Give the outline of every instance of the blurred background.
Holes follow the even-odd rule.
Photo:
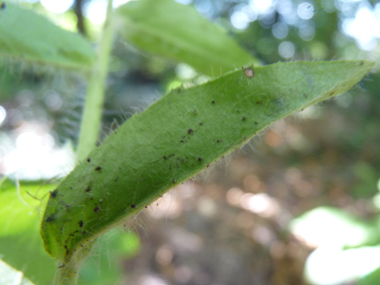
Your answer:
[[[100,240],[83,267],[79,284],[125,284],[148,285],[186,284],[295,284],[380,284],[380,74],[378,70],[380,54],[380,1],[352,0],[176,0],[185,5],[191,5],[203,16],[223,28],[243,47],[255,56],[265,65],[280,61],[358,59],[377,60],[377,69],[347,93],[278,122],[254,138],[245,146],[214,166],[208,171],[170,191],[119,229],[113,230]],[[56,70],[42,72],[36,67],[3,62],[0,66],[0,175],[23,181],[39,181],[65,176],[74,166],[74,149],[77,142],[86,85],[80,74]],[[168,91],[181,85],[190,86],[205,81],[204,77],[187,65],[143,53],[116,36],[110,67],[103,117],[102,139],[136,112],[140,112]],[[96,46],[105,14],[106,0],[32,0],[16,2],[46,16],[62,28],[80,33]],[[129,1],[114,0],[115,7]]]

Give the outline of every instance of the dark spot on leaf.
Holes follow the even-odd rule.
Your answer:
[[[209,165],[211,164],[207,164],[207,167],[211,166]]]
[[[48,216],[50,217],[46,217],[45,220],[47,222],[51,222],[55,220],[55,217],[53,216]]]
[[[167,158],[167,156],[163,156],[163,159],[166,160]]]
[[[91,162],[91,158],[89,158],[91,157],[87,158],[87,162]]]
[[[144,207],[147,209],[147,206]]]
[[[203,124],[203,122],[199,122],[199,125],[202,126]]]
[[[261,105],[262,104],[262,100],[258,100],[260,101],[256,101],[256,104]]]
[[[90,192],[92,190],[90,186],[88,186],[85,190],[85,192]]]
[[[200,162],[204,159],[202,157],[198,157],[198,161]]]
[[[330,93],[330,95],[331,97],[334,93],[334,91]]]
[[[246,117],[242,117],[242,120],[245,121],[246,119]]]
[[[0,5],[0,9],[3,10],[6,8],[6,3],[4,2]]]
[[[95,169],[95,171],[101,171],[102,168],[99,166],[98,165]]]
[[[222,141],[219,139],[218,138],[217,143],[220,143]]]
[[[65,267],[64,263],[63,265],[58,266],[59,269]]]
[[[50,196],[51,198],[55,198],[57,195],[57,189],[56,189],[52,191],[50,191]]]
[[[213,99],[212,104],[215,104],[215,101]]]
[[[79,221],[78,225],[80,225],[78,226],[82,228],[83,226],[83,221]]]
[[[172,182],[175,183],[176,183],[176,179],[173,179]]]
[[[257,124],[259,123],[255,121],[255,124]]]
[[[94,208],[94,212],[97,213],[101,212],[100,211],[100,207],[98,206]]]
[[[131,207],[132,208],[134,208],[135,210],[136,206],[137,205],[132,204]]]
[[[194,132],[193,129],[188,129],[188,134],[192,134]]]

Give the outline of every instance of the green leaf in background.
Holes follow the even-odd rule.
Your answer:
[[[16,270],[4,262],[0,259],[0,284],[6,285],[10,284],[15,285],[33,285],[33,283],[28,280],[28,279],[24,277],[22,272]]]
[[[319,207],[305,213],[291,222],[289,227],[293,234],[297,235],[308,241],[310,243],[316,245],[331,245],[345,247],[355,247],[375,243],[380,241],[380,235],[377,221],[365,221],[347,212],[337,208],[327,207]]]
[[[277,120],[349,89],[355,84],[374,66],[374,62],[360,61],[334,61],[332,62],[301,62],[281,63],[255,68],[255,75],[251,77],[252,69],[235,71],[202,85],[183,90],[177,89],[168,94],[140,114],[135,115],[109,137],[70,173],[50,197],[45,213],[41,230],[46,250],[64,264],[89,252],[92,240],[121,222],[128,216],[138,212],[172,187],[200,172],[224,155],[244,145],[257,133]]]
[[[356,283],[356,281],[371,275],[380,265],[380,261],[378,257],[380,253],[380,246],[362,247],[343,250],[339,245],[325,245],[327,244],[320,246],[309,255],[306,262],[304,275],[309,284],[368,284],[366,285],[374,284],[378,285],[380,283],[360,282]]]
[[[84,285],[94,285],[115,284],[119,284],[118,281],[122,273],[122,267],[119,260],[123,259],[130,258],[138,253],[140,246],[140,240],[136,233],[127,231],[121,231],[118,227],[108,232],[98,239],[91,252],[91,256],[87,258],[81,268],[79,279],[79,284]]]
[[[364,277],[357,282],[357,285],[376,285],[380,284],[380,267],[379,267],[373,271],[369,274]]]
[[[43,185],[42,182],[20,182],[20,187],[18,190],[13,181],[5,180],[0,185],[0,255],[1,259],[13,267],[23,272],[25,276],[35,283],[39,285],[49,284],[53,279],[56,268],[56,261],[49,256],[44,249],[42,240],[39,232],[42,213],[47,200],[39,201],[36,197],[42,198],[50,190],[54,189],[54,185],[48,184]],[[0,284],[10,284],[4,283],[0,281]]]
[[[141,0],[139,1],[132,1],[118,8],[117,13],[120,19],[119,28],[128,41],[137,47],[150,53],[162,55],[171,59],[189,64],[197,70],[209,76],[218,76],[226,72],[253,62],[254,58],[246,51],[237,45],[235,41],[231,38],[219,27],[202,17],[193,7],[180,4],[172,0]]]
[[[79,35],[62,29],[52,23],[44,17],[29,10],[23,9],[13,4],[6,2],[0,12],[0,57],[7,59],[14,59],[19,61],[71,69],[77,69],[81,70],[90,68],[96,59],[95,53],[88,42]]]

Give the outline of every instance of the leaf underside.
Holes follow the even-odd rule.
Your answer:
[[[95,53],[88,42],[80,36],[62,29],[52,23],[47,19],[29,10],[20,8],[16,5],[6,2],[6,6],[0,10],[0,58],[18,60],[21,62],[27,62],[37,64],[42,64],[57,67],[82,70],[87,69],[92,66],[96,58]]]
[[[91,153],[86,161],[81,162],[65,179],[50,198],[46,210],[41,230],[46,249],[50,254],[63,262],[68,261],[74,253],[82,249],[89,250],[87,243],[116,225],[128,216],[138,212],[172,187],[199,173],[224,155],[242,146],[256,134],[277,120],[307,107],[313,104],[344,92],[354,85],[373,67],[374,63],[366,61],[335,61],[333,62],[301,62],[281,63],[255,68],[253,77],[246,77],[244,70],[234,71],[207,83],[187,89],[178,89],[172,91],[140,114],[136,114],[106,139],[102,145]]]

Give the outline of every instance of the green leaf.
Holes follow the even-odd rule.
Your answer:
[[[42,210],[46,204],[47,200],[43,201],[37,200],[44,196],[50,190],[55,186],[48,184],[43,185],[42,182],[21,182],[19,190],[11,180],[5,180],[0,185],[0,255],[3,260],[16,269],[23,271],[24,275],[36,284],[49,284],[52,280],[54,276],[56,268],[56,261],[49,256],[44,249],[42,240],[39,233],[42,214]],[[0,281],[0,284],[10,284],[4,283]]]
[[[376,285],[380,284],[380,266],[373,271],[361,279],[357,282],[357,285]]]
[[[316,245],[324,244],[337,245],[347,247],[355,247],[370,244],[374,244],[379,242],[380,238],[378,230],[378,223],[370,221],[363,220],[347,212],[340,209],[329,207],[319,207],[305,213],[291,222],[289,226],[291,230],[294,234],[302,236],[303,238]]]
[[[80,271],[79,281],[78,283],[82,285],[93,285],[116,284],[122,273],[122,268],[120,262],[121,259],[131,258],[138,253],[140,245],[139,239],[136,233],[132,232],[123,232],[118,228],[108,232],[98,239],[96,243],[93,247],[92,253],[91,255],[95,257],[89,257],[84,263]],[[93,266],[95,262],[96,266]]]
[[[305,264],[304,273],[306,278],[307,284],[363,284],[361,282],[357,282],[357,280],[369,274],[378,268],[380,264],[378,257],[380,253],[380,246],[362,247],[344,250],[337,244],[325,244],[320,246],[310,254]],[[364,284],[378,284],[369,282]],[[369,281],[374,281],[373,279]]]
[[[0,284],[24,285],[33,285],[33,283],[23,276],[22,272],[20,272],[16,270],[4,262],[0,259]]]
[[[202,85],[183,90],[179,89],[172,91],[140,114],[136,114],[110,136],[68,175],[50,198],[45,212],[41,230],[46,250],[64,264],[87,254],[92,240],[124,220],[127,217],[138,212],[169,189],[202,171],[221,157],[245,144],[256,134],[277,120],[349,89],[355,84],[374,66],[374,62],[362,61],[334,61],[332,62],[302,62],[280,63],[256,68],[254,77],[246,77],[246,70],[237,70]]]
[[[89,69],[94,62],[96,57],[94,52],[89,43],[80,36],[62,29],[56,26],[45,18],[29,10],[23,9],[6,1],[4,8],[0,10],[0,57],[7,59],[14,59],[18,61],[36,64],[44,64],[57,67],[72,69]]]
[[[231,38],[219,27],[199,15],[199,14],[193,7],[180,4],[172,0],[141,0],[139,1],[132,1],[118,8],[117,13],[121,21],[120,29],[128,41],[137,47],[148,52],[165,56],[180,62],[184,62],[192,66],[197,70],[209,76],[218,76],[226,72],[253,62],[254,58],[246,51],[237,45],[235,41]]]

